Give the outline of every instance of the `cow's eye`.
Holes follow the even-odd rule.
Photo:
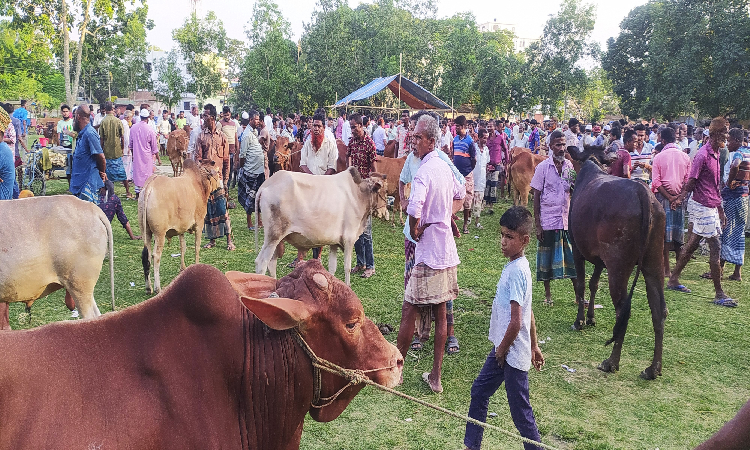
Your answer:
[[[346,327],[347,329],[352,330],[355,328],[358,322],[356,321],[348,323],[347,322]]]

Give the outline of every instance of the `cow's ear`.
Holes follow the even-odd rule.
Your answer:
[[[292,328],[301,324],[307,320],[311,314],[307,306],[301,301],[285,298],[274,298],[260,299],[245,297],[241,297],[241,302],[265,324],[269,327],[276,330],[284,330]]]

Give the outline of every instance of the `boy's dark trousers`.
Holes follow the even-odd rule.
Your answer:
[[[483,367],[474,382],[471,389],[471,401],[469,411],[469,416],[482,422],[486,422],[490,397],[497,391],[504,381],[512,419],[521,436],[540,442],[540,436],[529,400],[528,385],[528,372],[515,369],[506,363],[502,368],[497,364],[494,346],[487,358]],[[484,428],[467,422],[464,442],[465,446],[472,450],[480,450]],[[525,443],[524,446],[525,450],[538,450],[537,446]]]

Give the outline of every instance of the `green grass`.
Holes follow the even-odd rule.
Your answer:
[[[544,442],[566,449],[682,449],[696,446],[732,417],[750,395],[748,335],[749,283],[724,282],[728,295],[741,300],[739,309],[715,307],[707,298],[713,295],[711,282],[697,277],[708,268],[706,256],[690,263],[682,280],[698,296],[666,292],[669,315],[666,323],[663,376],[654,381],[642,381],[638,374],[650,364],[653,350],[653,332],[642,279],[634,296],[633,309],[618,374],[604,374],[595,368],[612,350],[602,345],[611,335],[614,313],[604,279],[598,295],[597,325],[580,332],[570,330],[576,313],[571,285],[567,280],[552,283],[555,307],[543,307],[543,284],[534,282],[535,312],[540,339],[552,338],[541,346],[547,363],[542,372],[529,373],[531,401]],[[418,357],[407,356],[401,391],[464,414],[468,409],[471,384],[491,347],[487,337],[492,299],[505,259],[499,251],[498,214],[481,218],[485,229],[456,240],[462,262],[458,272],[461,295],[455,303],[456,334],[461,344],[461,353],[445,358],[443,377],[444,394],[434,396],[421,381],[421,373],[432,368],[432,346],[428,343]],[[364,389],[337,420],[324,424],[307,419],[302,440],[302,449],[461,449],[464,423],[368,387]],[[376,220],[374,224],[376,275],[368,280],[353,277],[352,286],[372,321],[398,325],[403,294],[403,239],[401,228]],[[146,300],[140,257],[142,243],[128,240],[125,230],[114,220],[117,309]],[[238,250],[230,254],[223,239],[215,249],[201,251],[201,261],[223,270],[251,271],[254,266],[252,236],[245,227],[244,211],[237,209],[230,211]],[[20,303],[11,305],[11,324],[15,330],[70,318],[60,290],[35,304],[29,319]],[[499,414],[489,422],[515,432],[503,388],[491,400],[490,411]],[[167,245],[161,267],[164,286],[178,274],[179,260],[169,255],[180,251],[178,238]],[[107,261],[95,293],[102,314],[111,311]],[[486,431],[484,449],[518,449],[520,444],[495,432]],[[50,181],[48,194],[64,194],[68,187],[66,181]],[[136,202],[122,201],[137,234]],[[286,266],[296,253],[289,249],[279,265],[279,277],[290,273]],[[192,235],[188,239],[187,263],[192,263]],[[526,254],[534,264],[535,246],[533,242]],[[577,369],[574,374],[563,370],[561,363]],[[343,279],[340,257],[338,277]],[[116,191],[124,198],[121,184]],[[395,341],[395,332],[385,338]]]

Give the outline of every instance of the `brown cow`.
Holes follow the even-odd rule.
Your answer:
[[[401,207],[398,181],[407,157],[397,158],[382,157],[378,156],[375,162],[375,171],[381,174],[385,175],[386,180],[391,180],[386,185],[386,194],[394,197],[393,212],[395,217],[397,211],[398,211],[400,223],[404,224],[403,213]],[[386,215],[384,220],[390,220],[385,209]]]
[[[28,331],[0,334],[0,448],[17,450],[50,448],[71,449],[299,449],[305,414],[322,423],[339,417],[363,385],[347,386],[347,380],[323,371],[318,402],[313,392],[316,385],[312,362],[295,338],[296,329],[318,356],[346,368],[363,370],[373,381],[392,387],[398,382],[404,361],[396,348],[382,337],[377,327],[365,315],[362,304],[352,290],[325,272],[318,261],[309,261],[281,280],[236,272],[225,275],[212,266],[195,265],[182,272],[164,292],[154,298],[98,320],[54,323]],[[86,348],[86,352],[61,352],[61,348]],[[328,396],[334,397],[328,406],[320,407]]]
[[[397,148],[397,140],[391,140],[386,143],[386,145],[384,149],[384,154],[383,156],[390,158],[396,158],[398,153]]]
[[[338,155],[336,171],[337,173],[341,172],[346,171],[348,167],[347,155],[348,147],[342,140],[338,139],[336,141],[338,151]]]
[[[184,270],[186,249],[185,232],[195,232],[195,262],[199,262],[200,241],[207,209],[208,195],[219,187],[220,176],[212,160],[201,166],[189,159],[184,162],[185,173],[183,177],[169,178],[165,176],[153,175],[147,180],[139,196],[138,209],[138,216],[140,228],[143,234],[144,248],[142,252],[142,260],[147,294],[152,292],[150,276],[151,261],[153,257],[155,289],[157,293],[161,290],[160,277],[160,262],[165,240],[179,234],[181,252],[180,257],[180,270]],[[152,252],[152,237],[155,241]]]
[[[508,181],[514,204],[527,207],[529,194],[531,189],[530,184],[533,177],[536,166],[546,159],[544,156],[533,154],[529,151],[516,150],[520,147],[515,147],[512,151],[512,161],[509,171],[509,179]]]
[[[183,173],[183,162],[186,156],[189,137],[188,133],[182,129],[178,129],[169,133],[166,150],[172,166],[175,178],[176,177]]]

